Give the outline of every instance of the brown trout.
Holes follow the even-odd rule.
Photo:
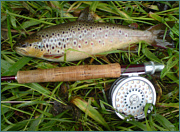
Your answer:
[[[164,46],[169,45],[169,42],[159,39],[159,35],[162,30],[160,30],[159,26],[154,26],[145,31],[137,30],[133,30],[133,29],[116,24],[98,23],[94,23],[83,18],[78,20],[74,22],[67,23],[54,26],[44,29],[30,36],[26,39],[17,44],[15,47],[16,52],[22,55],[44,59],[51,61],[61,62],[62,61],[75,61],[79,60],[84,59],[92,55],[96,55],[99,53],[121,49],[128,47],[132,44],[137,43],[141,41],[144,41],[150,44],[155,44],[160,46],[163,44]]]

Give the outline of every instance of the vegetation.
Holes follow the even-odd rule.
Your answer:
[[[117,79],[108,78],[94,79],[82,81],[68,82],[19,84],[15,81],[7,82],[1,82],[1,131],[56,131],[101,131],[105,130],[118,131],[156,130],[161,131],[179,131],[179,1],[164,2],[142,1],[144,2],[132,1],[127,2],[119,1],[108,1],[104,2],[94,1],[79,1],[75,2],[61,1],[1,1],[1,75],[4,76],[16,75],[17,71],[22,70],[44,69],[75,65],[83,65],[91,63],[91,58],[69,63],[65,62],[50,62],[40,59],[21,56],[15,53],[13,47],[17,40],[27,37],[28,35],[50,26],[76,20],[81,10],[89,6],[91,10],[95,12],[99,19],[96,21],[126,25],[137,23],[140,29],[161,23],[165,23],[168,28],[167,20],[176,22],[169,33],[174,42],[174,48],[163,49],[151,46],[143,42],[139,43],[138,52],[130,52],[131,48],[126,51],[118,50],[112,52],[108,54],[104,53],[107,59],[112,63],[120,63],[121,65],[138,64],[149,61],[159,62],[165,65],[164,69],[160,74],[150,75],[142,75],[155,84],[157,95],[157,102],[152,113],[148,115],[146,119],[141,121],[137,121],[133,120],[128,122],[117,117],[115,113],[106,109],[112,109],[108,101],[108,91],[111,85]],[[108,62],[102,58],[96,58],[91,64],[107,64]],[[20,101],[20,103],[12,101]],[[9,100],[9,103],[4,102]]]

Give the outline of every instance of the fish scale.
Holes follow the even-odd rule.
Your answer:
[[[108,51],[125,48],[131,44],[136,43],[143,40],[147,42],[151,42],[154,37],[150,31],[145,31],[128,29],[123,26],[115,24],[100,23],[96,23],[80,21],[75,21],[77,22],[72,22],[58,25],[44,29],[30,36],[24,41],[22,43],[26,45],[24,49],[24,54],[23,52],[23,48],[16,47],[16,51],[21,54],[40,58],[52,61],[64,61],[66,58],[66,61],[74,61],[86,58],[92,55],[96,55],[96,54]]]

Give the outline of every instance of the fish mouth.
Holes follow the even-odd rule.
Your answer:
[[[19,47],[15,47],[14,49],[18,54],[25,55],[27,54],[27,51],[23,48]]]

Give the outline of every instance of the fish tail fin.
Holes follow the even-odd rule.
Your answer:
[[[167,26],[164,24],[159,24],[154,26],[153,26],[147,29],[147,31],[153,32],[151,33],[155,36],[156,36],[154,40],[154,41],[151,42],[152,47],[153,46],[167,49],[168,47],[170,48],[174,48],[175,46],[173,41],[169,34],[170,32],[169,28],[168,30],[166,30]],[[168,22],[166,23],[170,26],[168,27],[173,27],[175,23],[176,22]]]

